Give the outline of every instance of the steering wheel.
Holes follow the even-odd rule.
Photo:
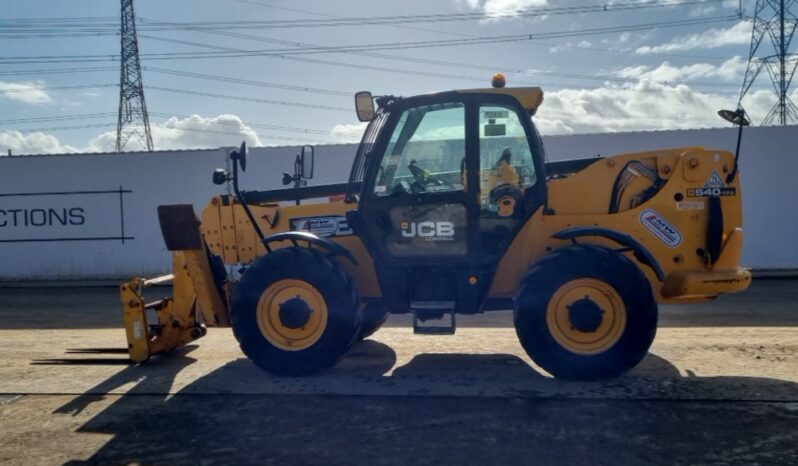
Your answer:
[[[432,174],[417,166],[416,159],[410,161],[408,168],[412,175],[415,181],[415,185],[419,187],[421,191],[425,191],[426,186],[431,185],[442,186],[444,185],[452,189],[455,189],[454,185],[447,180],[437,175]]]
[[[523,193],[518,187],[508,184],[502,184],[492,189],[489,194],[489,199],[490,205],[496,212],[498,216],[502,218],[517,217],[522,213],[523,197]]]

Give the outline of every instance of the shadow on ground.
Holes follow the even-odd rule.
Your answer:
[[[409,391],[404,395],[258,394],[257,390],[242,394],[240,383],[274,387],[275,378],[260,371],[245,359],[236,360],[196,380],[173,395],[168,395],[177,374],[194,363],[191,346],[142,367],[131,366],[56,410],[59,415],[73,415],[87,409],[109,391],[132,384],[130,390],[79,428],[79,432],[113,434],[112,438],[88,460],[77,459],[69,464],[353,464],[662,464],[712,462],[779,464],[798,464],[798,410],[793,402],[798,401],[797,384],[773,379],[734,377],[698,377],[682,374],[666,360],[652,354],[631,374],[609,382],[590,384],[558,381],[542,376],[521,359],[511,355],[423,354],[389,373],[397,357],[389,347],[374,341],[365,341],[331,371],[311,378],[283,378],[278,380],[289,392],[302,393],[311,385],[333,386],[343,379],[350,383],[383,383],[385,392],[406,385]],[[516,385],[535,387],[527,391],[501,397],[428,395],[423,388],[449,383],[465,385],[471,391],[489,391],[493,382],[485,374],[501,374]],[[784,397],[781,403],[766,399],[762,394],[777,393]],[[692,396],[706,392],[715,397]],[[682,393],[677,387],[691,388]]]

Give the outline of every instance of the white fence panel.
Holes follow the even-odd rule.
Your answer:
[[[170,257],[163,244],[156,218],[158,204],[191,203],[199,214],[212,195],[226,189],[211,183],[212,169],[225,166],[226,150],[219,149],[145,153],[30,156],[0,157],[0,280],[63,279],[115,279],[138,275],[148,276],[168,272]],[[798,127],[747,128],[743,140],[741,161],[746,239],[743,261],[746,265],[758,268],[798,268],[798,227],[794,218],[798,196],[794,178],[798,170]],[[559,136],[544,137],[549,161],[669,147],[696,145],[733,150],[736,139],[735,129],[722,129]],[[248,170],[242,177],[242,188],[272,189],[281,187],[281,172],[292,172],[296,147],[257,148],[251,151]],[[356,145],[317,146],[314,184],[344,182],[347,178]]]

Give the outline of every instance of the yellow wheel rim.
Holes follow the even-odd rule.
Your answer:
[[[317,289],[305,281],[292,279],[284,279],[276,282],[269,286],[262,294],[257,305],[257,319],[259,328],[264,337],[273,345],[283,350],[290,351],[299,351],[311,347],[322,335],[327,327],[328,313],[326,303]],[[281,306],[288,301],[296,299],[301,300],[310,310],[310,314],[305,323],[295,328],[287,326],[282,320],[280,314]]]
[[[579,354],[595,354],[608,350],[619,340],[625,329],[627,317],[626,308],[621,298],[612,286],[600,280],[584,278],[567,282],[556,291],[548,303],[546,317],[549,332],[559,345],[571,352]],[[589,307],[588,321],[593,321],[586,326],[583,318],[578,322],[572,309],[576,306]]]

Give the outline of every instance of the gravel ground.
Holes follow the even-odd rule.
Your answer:
[[[697,306],[662,306],[662,325],[651,352],[641,365],[624,377],[600,383],[561,382],[537,370],[522,351],[506,312],[460,319],[457,336],[413,336],[405,316],[392,317],[387,327],[357,346],[335,369],[307,378],[276,378],[259,371],[241,354],[229,329],[213,329],[199,342],[142,366],[127,364],[116,292],[113,288],[0,289],[0,463],[5,464],[433,464],[798,464],[798,280],[756,280],[748,292]]]

